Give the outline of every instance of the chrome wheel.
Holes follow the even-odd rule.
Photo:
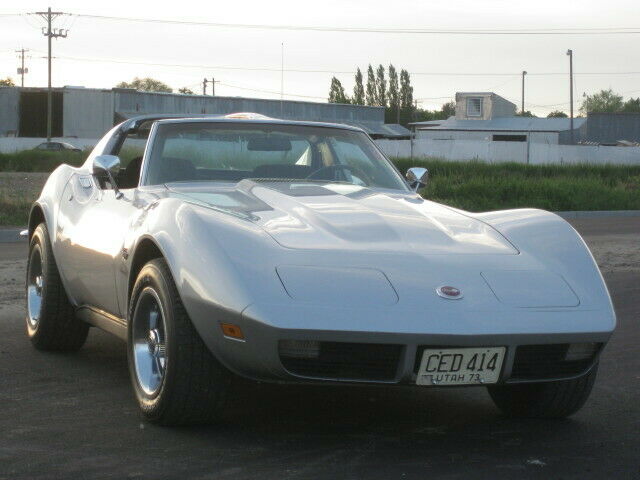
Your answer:
[[[42,304],[42,296],[44,285],[42,266],[42,256],[39,246],[32,249],[29,261],[27,280],[27,318],[29,325],[32,329],[36,329],[40,319]]]
[[[132,346],[134,363],[137,381],[142,390],[149,396],[155,396],[159,391],[163,382],[167,366],[166,333],[165,317],[160,300],[155,290],[147,286],[139,295],[133,318],[132,333]]]

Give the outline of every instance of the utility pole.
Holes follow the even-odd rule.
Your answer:
[[[21,75],[21,87],[24,87],[24,75],[29,72],[27,67],[26,69],[24,64],[25,58],[25,53],[29,51],[23,48],[19,50],[14,51],[17,53],[20,53],[21,57],[21,66],[17,71],[18,74]]]
[[[573,106],[573,53],[571,49],[567,50],[567,54],[569,57],[569,65],[570,73],[569,71],[570,83],[570,144],[573,145],[574,143],[574,132],[573,121],[574,117]]]
[[[522,115],[524,115],[525,109],[525,77],[527,73],[526,71],[522,71],[522,102],[521,111]]]
[[[212,96],[215,96],[215,83],[217,82],[213,76],[210,81],[206,78],[203,79],[203,95],[207,95],[206,94],[207,83],[211,83],[212,87]]]
[[[281,119],[283,116],[283,108],[284,86],[284,44],[285,43],[281,42],[281,86],[280,105],[281,115],[280,113]]]
[[[50,6],[46,12],[35,12],[35,14],[40,16],[47,22],[47,26],[42,28],[42,34],[48,38],[48,83],[47,106],[47,141],[51,141],[52,129],[52,87],[51,83],[52,75],[52,38],[66,38],[67,36],[68,30],[60,29],[52,29],[52,21],[59,16],[64,14],[64,12],[52,12]]]

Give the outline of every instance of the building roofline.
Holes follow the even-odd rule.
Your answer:
[[[332,105],[340,107],[354,107],[377,110],[384,109],[384,107],[378,106],[361,105],[333,103],[317,101],[295,100],[285,99],[285,100],[265,98],[237,96],[215,96],[196,94],[184,94],[172,92],[149,92],[133,89],[115,87],[111,88],[82,87],[72,86],[65,86],[63,87],[53,87],[51,91],[58,92],[69,91],[80,92],[87,91],[102,92],[125,93],[150,95],[171,96],[190,98],[218,99],[225,100],[247,100],[262,101],[276,103],[284,102],[288,103],[322,105]],[[7,88],[20,90],[41,91],[48,91],[47,87],[31,87],[9,86],[1,86],[0,88]]]

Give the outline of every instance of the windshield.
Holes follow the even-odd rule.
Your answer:
[[[180,181],[219,181],[236,182],[246,178],[259,179],[327,181],[332,182],[344,182],[370,187],[406,190],[406,185],[400,176],[367,136],[362,132],[333,128],[292,125],[193,122],[189,123],[170,123],[158,125],[143,184],[154,185]]]

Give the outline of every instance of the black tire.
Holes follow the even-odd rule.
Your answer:
[[[69,300],[61,280],[52,250],[48,231],[45,224],[41,223],[36,228],[30,240],[26,282],[27,311],[26,318],[27,333],[34,347],[40,350],[75,351],[81,348],[85,342],[88,333],[89,325],[76,318],[74,309]]]
[[[154,259],[145,265],[139,273],[131,295],[128,319],[128,359],[130,375],[137,400],[144,417],[151,422],[164,425],[207,424],[219,418],[233,376],[211,353],[193,326],[182,303],[168,266],[163,259]],[[138,349],[143,344],[139,329],[145,326],[144,308],[147,302],[159,302],[160,316],[154,321],[163,326],[157,336],[162,345],[163,364],[162,373],[155,389],[149,389],[149,383],[144,387],[144,373],[139,377],[137,370],[144,360],[137,360],[135,346],[138,341]]]
[[[564,418],[576,413],[585,403],[589,396],[595,381],[598,365],[596,364],[587,374],[575,379],[541,383],[502,385],[488,387],[489,394],[498,408],[506,415],[514,417],[545,418]]]

